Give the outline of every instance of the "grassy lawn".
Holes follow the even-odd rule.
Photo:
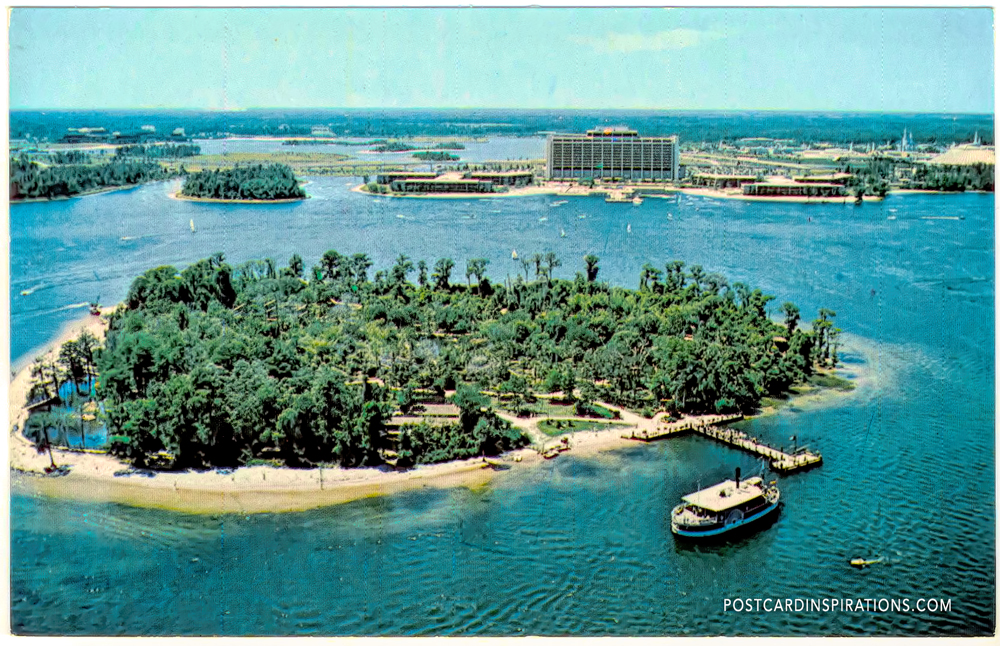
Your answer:
[[[553,436],[583,431],[596,431],[605,430],[611,427],[626,427],[630,425],[619,422],[588,421],[570,420],[553,420],[547,419],[541,421],[538,426],[539,430],[546,435]]]

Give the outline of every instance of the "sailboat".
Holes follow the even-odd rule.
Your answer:
[[[513,248],[511,255],[512,260],[516,260],[518,259],[518,255],[515,248],[514,250]]]
[[[193,219],[191,219],[190,222],[190,228],[192,233],[194,233],[196,231]]]

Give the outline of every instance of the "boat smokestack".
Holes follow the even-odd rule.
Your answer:
[[[739,489],[740,483],[740,481],[741,471],[739,467],[736,467],[735,471],[735,475],[736,489]]]

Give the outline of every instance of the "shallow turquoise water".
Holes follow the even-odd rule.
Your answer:
[[[848,343],[844,366],[862,379],[859,391],[829,406],[794,409],[746,425],[754,436],[783,445],[791,434],[825,454],[822,468],[780,479],[785,506],[775,525],[730,547],[692,548],[674,544],[664,514],[684,492],[728,476],[734,467],[757,471],[750,456],[697,438],[683,438],[585,459],[566,456],[538,468],[509,471],[483,490],[421,491],[296,514],[210,517],[45,499],[16,486],[12,497],[11,614],[15,632],[54,634],[579,634],[608,635],[757,634],[988,634],[993,630],[995,599],[993,195],[905,195],[855,206],[742,203],[689,197],[647,200],[639,207],[580,197],[554,207],[555,197],[447,201],[377,198],[349,193],[350,179],[313,178],[306,203],[262,206],[205,205],[170,200],[166,183],[59,203],[16,205],[11,209],[12,358],[22,360],[85,310],[77,305],[99,296],[106,304],[122,299],[133,276],[154,265],[187,263],[221,249],[231,263],[271,255],[282,265],[294,251],[313,264],[326,249],[368,253],[381,269],[402,252],[416,259],[488,257],[494,281],[516,271],[509,254],[555,251],[564,261],[556,276],[572,277],[587,252],[602,256],[600,279],[635,287],[641,264],[681,259],[797,303],[808,320],[823,306],[834,309]],[[724,598],[951,598],[950,613],[726,613]],[[855,555],[884,556],[887,563],[859,572],[846,564]]]

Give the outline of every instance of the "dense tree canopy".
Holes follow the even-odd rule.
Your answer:
[[[22,157],[10,159],[11,199],[67,197],[107,187],[126,186],[170,178],[177,174],[163,168],[158,163],[133,161],[120,161],[91,165],[66,164],[46,167]]]
[[[186,178],[180,194],[192,197],[235,200],[265,200],[298,199],[306,197],[306,193],[301,187],[291,168],[285,164],[238,166],[232,169],[205,171],[190,174]]]
[[[126,157],[136,157],[152,159],[163,159],[187,157],[195,156],[200,154],[200,146],[188,144],[164,144],[160,145],[126,145],[115,148],[115,157],[123,158]]]
[[[449,282],[456,263],[447,257],[430,264],[400,256],[393,267],[369,279],[370,260],[363,254],[343,255],[331,249],[306,273],[299,255],[281,270],[269,259],[231,267],[219,253],[179,271],[170,266],[151,269],[134,281],[124,307],[114,314],[99,362],[100,386],[116,451],[141,463],[160,450],[172,453],[180,466],[245,464],[255,458],[272,457],[294,466],[334,462],[347,466],[378,464],[394,453],[402,465],[495,453],[521,444],[525,440],[492,412],[493,403],[481,391],[515,394],[562,390],[582,408],[598,399],[637,409],[692,413],[755,410],[763,396],[780,394],[812,373],[814,364],[835,361],[837,331],[824,324],[820,352],[814,352],[814,333],[797,329],[798,309],[786,302],[784,326],[768,319],[770,296],[678,262],[644,269],[638,291],[596,282],[599,258],[588,255],[574,281],[555,278],[551,272],[562,263],[555,256],[539,255],[534,281],[518,276],[503,285],[490,283],[484,258],[465,262],[469,286]],[[462,410],[458,423],[446,425],[413,424],[389,433],[386,423],[396,410],[409,410],[415,390],[439,399],[457,388],[453,401]],[[829,323],[834,313],[824,309],[821,319]],[[418,286],[407,281],[416,272]]]

